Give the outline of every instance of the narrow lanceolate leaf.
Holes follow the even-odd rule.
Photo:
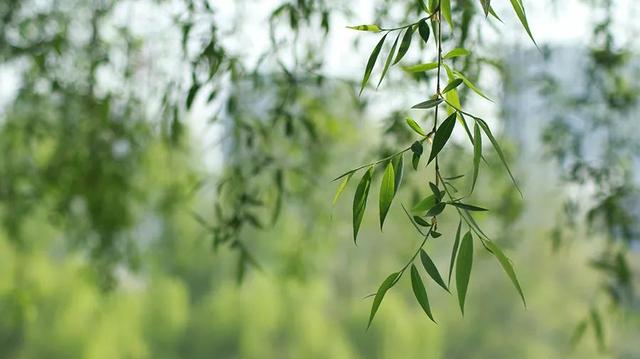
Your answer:
[[[438,215],[443,212],[444,208],[445,210],[446,204],[444,203],[438,203],[432,207],[427,213],[426,216],[431,217],[437,216]]]
[[[603,350],[605,346],[604,332],[601,319],[599,314],[596,309],[592,309],[590,315],[595,337],[598,344],[599,350]]]
[[[360,94],[362,93],[369,80],[372,71],[385,40],[387,35],[385,34],[378,43],[375,47],[370,56],[368,60],[364,75],[362,81],[361,85]]]
[[[387,73],[393,59],[397,45],[399,38],[400,34],[398,34],[387,57],[380,79],[377,85],[377,89],[379,87]]]
[[[333,201],[334,206],[335,204],[345,189],[353,174],[353,171],[346,176],[340,184],[334,196]]]
[[[529,36],[536,46],[537,48],[537,44],[533,36],[529,26],[524,7],[522,0],[510,0],[512,6],[516,14],[526,31]]]
[[[373,168],[366,171],[358,185],[354,196],[353,207],[353,225],[354,243],[356,242],[358,233],[363,217],[366,207],[368,195],[371,183]]]
[[[570,342],[572,348],[573,348],[579,343],[583,336],[587,328],[588,323],[586,320],[582,320],[576,327],[572,335]]]
[[[414,216],[413,219],[416,223],[417,224],[423,227],[429,227],[432,225],[430,224],[422,218],[417,216]]]
[[[451,28],[453,28],[453,26],[451,14],[451,9],[450,0],[441,0],[441,11],[443,16],[446,20]]]
[[[490,0],[480,0],[480,1],[482,5],[485,16],[486,17],[487,17],[491,8]]]
[[[460,241],[460,235],[462,219],[461,221],[460,219],[457,229],[451,256],[449,269],[448,282],[448,286],[450,286],[451,278],[456,257]]]
[[[454,75],[459,78],[463,80],[464,84],[474,92],[487,100],[493,102],[493,100],[486,95],[485,96],[484,92],[480,89],[472,82],[462,73],[458,71],[453,71]]]
[[[380,32],[381,30],[379,26],[374,24],[375,25],[363,25],[351,26],[347,26],[347,28],[360,31],[376,32]]]
[[[497,259],[505,272],[510,279],[514,286],[518,292],[522,300],[526,309],[526,301],[521,287],[518,280],[514,269],[510,261],[499,247],[493,242],[489,240],[483,240],[483,244],[490,250]]]
[[[515,187],[522,197],[523,196],[521,191],[509,167],[504,154],[498,142],[491,132],[489,127],[484,120],[480,119],[476,119],[476,123],[478,123],[486,135],[489,139],[502,162],[510,177]]]
[[[424,285],[422,281],[419,273],[415,265],[411,265],[411,279],[413,291],[416,298],[418,302],[425,312],[430,319],[435,323],[436,322],[432,314],[427,295]]]
[[[414,26],[409,26],[405,31],[404,35],[401,42],[398,52],[395,59],[393,63],[394,65],[398,63],[405,55],[408,51],[410,47],[413,33],[414,33]]]
[[[454,113],[446,118],[437,130],[434,136],[433,144],[428,162],[429,163],[435,158],[444,147],[451,135],[453,131],[456,121],[456,113]]]
[[[449,204],[462,209],[470,211],[488,211],[488,209],[487,209],[473,205],[466,204],[461,202],[449,202]]]
[[[379,308],[386,293],[397,281],[399,273],[393,273],[386,278],[381,285],[375,295],[370,314],[369,322],[367,328],[370,326]]]
[[[412,208],[412,212],[418,212],[420,213],[428,211],[430,209],[437,203],[434,195],[430,195],[421,200],[421,201]]]
[[[399,156],[394,157],[393,161],[392,159],[393,167],[395,172],[394,189],[394,194],[397,193],[400,187],[403,178],[404,162],[404,155],[402,154],[397,155]]]
[[[450,82],[447,85],[443,90],[442,93],[445,94],[450,91],[456,89],[459,85],[463,83],[463,80],[461,79],[455,79]]]
[[[427,43],[430,36],[430,32],[429,27],[426,21],[427,20],[422,19],[418,24],[418,31],[420,35],[420,36],[425,43]]]
[[[470,51],[464,48],[455,48],[443,56],[443,59],[449,59],[457,57],[466,56],[470,55],[471,53]]]
[[[443,102],[443,100],[439,98],[437,99],[431,99],[412,106],[412,109],[429,109],[434,107],[438,105]]]
[[[381,184],[379,196],[379,200],[380,228],[382,229],[385,219],[392,202],[393,198],[395,194],[395,173],[392,162],[389,162],[385,170]]]
[[[436,198],[437,202],[440,202],[442,198],[442,194],[443,194],[440,190],[433,182],[429,182],[429,185],[432,192]]]
[[[478,177],[479,171],[480,162],[482,155],[482,138],[479,126],[476,121],[474,125],[474,129],[473,144],[474,149],[473,166],[473,174],[472,179],[471,192],[473,192]]]
[[[418,0],[418,2],[420,9],[422,9],[424,12],[429,13],[429,10],[424,1],[425,0]]]
[[[433,280],[446,291],[449,292],[449,290],[447,286],[444,282],[437,268],[434,263],[425,251],[421,249],[420,254],[422,264],[426,271]]]
[[[410,128],[416,132],[418,134],[424,137],[425,136],[426,136],[425,132],[422,129],[413,119],[409,118],[407,118],[406,121]]]
[[[401,68],[405,71],[410,72],[423,72],[432,70],[437,69],[438,65],[437,62],[430,62],[432,63],[427,63],[414,65],[410,66],[404,66]]]
[[[464,305],[469,282],[472,267],[473,257],[473,247],[472,236],[470,232],[467,232],[464,236],[460,245],[456,263],[456,285],[459,302],[462,314],[464,314]]]

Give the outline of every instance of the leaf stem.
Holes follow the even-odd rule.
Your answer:
[[[381,31],[391,32],[392,31],[400,30],[408,28],[417,24],[421,21],[425,20],[425,21],[430,19],[437,13],[433,13],[427,17],[421,19],[413,23],[406,25],[394,28],[390,28],[388,29],[384,28],[380,28]]]

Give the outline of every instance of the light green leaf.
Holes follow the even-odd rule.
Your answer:
[[[493,100],[486,95],[485,95],[483,91],[481,90],[465,76],[465,75],[458,71],[453,71],[454,75],[459,78],[463,80],[464,84],[474,92],[487,100],[493,102]]]
[[[425,19],[423,19],[419,21],[418,26],[418,31],[420,35],[420,36],[425,43],[427,43],[430,36],[430,32],[428,24],[427,24]]]
[[[442,93],[444,94],[455,89],[461,84],[463,83],[463,80],[461,79],[455,79],[450,82],[447,85],[443,90]]]
[[[356,26],[347,26],[347,28],[360,31],[376,32],[380,32],[381,30],[381,28],[377,25],[358,25]]]
[[[333,201],[333,205],[335,205],[340,196],[345,189],[352,176],[354,172],[351,172],[346,176],[340,184],[334,196]]]
[[[454,113],[446,118],[437,130],[435,134],[430,155],[428,162],[429,163],[435,158],[444,147],[451,135],[453,131],[456,121],[456,113]]]
[[[509,167],[504,154],[498,142],[493,135],[489,127],[484,120],[477,118],[475,123],[478,123],[489,139],[507,171],[515,187],[522,197],[522,193]]]
[[[482,155],[482,138],[479,126],[478,126],[477,121],[474,125],[474,131],[473,144],[474,148],[473,169],[472,183],[471,188],[471,193],[474,190],[478,176],[479,172],[479,168],[480,162]]]
[[[377,44],[371,54],[369,58],[361,84],[360,95],[363,91],[369,80],[371,73],[387,35],[385,34]]]
[[[435,323],[436,322],[432,314],[427,295],[424,285],[422,281],[419,273],[415,265],[411,265],[411,279],[413,291],[416,298],[418,302],[425,312],[430,319]]]
[[[441,0],[441,11],[443,16],[446,20],[451,28],[453,28],[453,26],[451,14],[451,9],[450,0]]]
[[[409,26],[406,30],[401,42],[398,52],[398,53],[393,63],[394,65],[398,63],[405,55],[408,51],[410,47],[413,33],[414,33],[414,26]]]
[[[527,33],[536,46],[537,47],[538,46],[533,36],[529,26],[524,7],[522,0],[510,0],[512,6]]]
[[[503,269],[508,276],[521,297],[522,301],[526,309],[526,303],[524,295],[520,285],[517,278],[516,274],[510,261],[499,247],[492,241],[485,239],[483,243],[493,254],[497,259],[503,268]]]
[[[370,188],[373,170],[373,167],[370,167],[365,173],[359,183],[354,196],[353,207],[353,225],[354,243],[356,242],[357,236],[363,217],[366,207],[369,190]]]
[[[427,7],[424,1],[425,0],[418,0],[419,5],[420,9],[422,9],[424,12],[429,13],[429,9]]]
[[[423,72],[432,70],[437,69],[439,63],[435,62],[430,62],[432,63],[426,63],[409,66],[403,66],[402,69],[407,72]]]
[[[430,195],[421,200],[421,201],[412,208],[412,212],[418,212],[420,213],[428,211],[430,209],[437,203],[434,195]]]
[[[429,109],[434,107],[438,105],[443,102],[443,100],[439,98],[435,99],[431,99],[412,106],[412,109]]]
[[[460,245],[456,263],[456,285],[460,308],[463,315],[464,315],[464,307],[466,295],[470,278],[473,260],[473,242],[471,233],[467,232],[464,236]]]
[[[383,282],[379,288],[374,298],[370,314],[369,322],[367,328],[370,326],[378,310],[387,291],[396,283],[399,278],[400,273],[393,273],[387,277]]]
[[[409,118],[407,118],[406,121],[410,128],[412,129],[418,134],[424,137],[425,136],[426,136],[425,132],[422,129],[413,119]]]
[[[462,219],[461,221],[460,219],[457,229],[451,256],[449,269],[448,282],[448,286],[450,286],[451,278],[456,257],[460,241],[460,235]]]
[[[393,166],[395,173],[394,189],[396,194],[398,192],[403,178],[404,162],[404,154],[401,153],[392,160],[393,162]]]
[[[385,170],[381,184],[379,195],[379,201],[380,227],[382,231],[382,229],[385,219],[392,202],[393,198],[395,194],[395,173],[392,162],[389,162]]]
[[[449,292],[449,290],[447,286],[444,282],[437,268],[434,263],[425,251],[421,248],[420,253],[421,261],[426,271],[433,280],[446,291]]]
[[[377,89],[379,87],[387,73],[393,59],[399,38],[400,34],[398,34],[386,59],[382,74],[379,81],[377,85]]]
[[[443,59],[449,59],[462,56],[467,56],[471,54],[472,53],[468,50],[464,48],[455,48],[444,55]]]

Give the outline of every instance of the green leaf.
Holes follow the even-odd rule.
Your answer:
[[[487,211],[489,210],[481,207],[480,207],[459,202],[449,202],[448,204],[452,205],[459,208],[470,211]]]
[[[420,9],[421,9],[427,13],[429,13],[429,10],[424,2],[424,0],[418,0],[418,2]]]
[[[353,207],[353,223],[354,243],[356,242],[357,236],[363,217],[366,207],[369,190],[370,188],[373,170],[372,166],[370,169],[366,171],[359,183],[354,196]]]
[[[423,72],[432,70],[437,69],[438,65],[437,62],[433,62],[429,63],[426,63],[409,66],[404,66],[401,68],[405,71],[410,72]]]
[[[436,200],[435,196],[431,195],[430,195],[421,200],[421,201],[412,208],[412,212],[421,212],[419,213],[425,212],[432,208],[436,204]]]
[[[426,136],[425,132],[422,129],[413,119],[409,118],[407,118],[406,121],[410,128],[412,129],[418,134],[424,137],[425,136]]]
[[[464,305],[471,273],[473,258],[473,244],[471,232],[467,232],[463,238],[460,246],[456,264],[456,285],[460,308],[463,315],[464,315]]]
[[[398,156],[394,157],[393,162],[393,166],[395,173],[394,187],[395,193],[393,194],[397,193],[400,187],[402,180],[403,176],[404,164],[404,154],[399,154]]]
[[[411,149],[413,153],[412,162],[412,163],[414,170],[417,170],[417,167],[419,163],[420,158],[423,152],[423,147],[421,143],[417,141],[416,141],[412,144]]]
[[[340,196],[345,189],[352,176],[354,172],[351,172],[346,176],[340,184],[334,196],[333,201],[333,205],[335,205]]]
[[[492,241],[487,239],[483,240],[483,244],[490,250],[497,259],[501,265],[503,269],[509,278],[518,292],[526,309],[526,303],[524,295],[520,285],[517,278],[516,274],[510,261],[499,247]]]
[[[393,198],[395,194],[395,173],[392,162],[389,162],[385,170],[381,184],[379,195],[380,227],[382,231],[382,229],[385,219],[392,202]]]
[[[410,47],[413,33],[414,33],[414,26],[409,26],[406,30],[403,37],[397,54],[395,59],[393,63],[394,65],[398,63],[405,55],[408,51]]]
[[[432,192],[436,198],[437,202],[440,202],[442,198],[442,193],[436,185],[431,182],[429,182],[430,190],[431,188]]]
[[[485,12],[485,17],[487,17],[491,8],[490,1],[491,0],[480,0],[481,4],[483,8],[484,14]]]
[[[443,16],[446,20],[451,28],[453,28],[453,26],[451,14],[451,9],[450,0],[441,0],[441,11]]]
[[[430,30],[427,23],[425,19],[423,19],[419,21],[418,26],[418,31],[420,35],[420,36],[425,43],[427,43],[430,36]]]
[[[470,55],[471,53],[470,51],[464,48],[455,48],[444,55],[443,59],[449,59],[457,57],[466,56]]]
[[[414,221],[421,226],[425,227],[429,227],[432,225],[430,224],[422,218],[418,216],[413,216]]]
[[[430,155],[428,162],[429,163],[435,158],[444,147],[446,143],[450,137],[453,131],[456,121],[456,113],[454,113],[446,118],[437,130],[435,134]]]
[[[604,333],[602,322],[599,314],[596,309],[592,309],[590,314],[591,320],[593,327],[595,336],[600,350],[603,350],[605,346]]]
[[[572,349],[573,348],[575,348],[582,338],[587,328],[588,323],[586,320],[582,320],[576,327],[573,333],[570,341]]]
[[[494,101],[482,92],[484,91],[481,90],[465,76],[465,75],[458,71],[453,71],[454,75],[459,78],[462,79],[466,86],[471,89],[475,93],[489,101],[493,102]]]
[[[382,82],[387,73],[393,59],[399,38],[400,33],[398,34],[386,59],[382,74],[376,88],[378,88]]]
[[[437,203],[427,212],[426,216],[431,217],[437,216],[438,215],[443,212],[444,208],[445,210],[446,204],[444,203]]]
[[[451,256],[449,270],[448,280],[448,284],[450,287],[451,278],[455,261],[460,241],[460,235],[462,219],[461,221],[460,219],[457,229]]]
[[[498,142],[493,135],[489,127],[484,120],[477,118],[475,123],[478,123],[489,139],[502,162],[510,177],[515,187],[522,197],[522,193],[509,167],[504,154]]]
[[[533,36],[529,26],[524,7],[522,0],[510,0],[512,6],[527,33],[537,48],[538,46]]]
[[[434,231],[431,231],[431,238],[432,236],[435,240],[435,238],[439,238],[442,234],[438,232]]]
[[[453,90],[463,83],[463,80],[461,79],[455,79],[451,81],[450,81],[441,93],[445,94],[450,91]]]
[[[367,328],[371,325],[376,313],[378,310],[387,291],[396,283],[399,278],[400,273],[396,272],[388,276],[383,282],[379,288],[374,298],[370,314],[369,322]]]
[[[433,280],[446,291],[449,292],[449,290],[447,286],[444,282],[437,268],[434,263],[425,251],[421,248],[420,253],[421,261],[426,271]]]
[[[413,106],[412,109],[429,109],[434,107],[438,105],[443,102],[443,100],[439,98],[435,99],[431,99],[420,103]]]
[[[377,25],[358,25],[356,26],[347,26],[347,28],[360,31],[376,32],[380,32],[381,30],[381,28]]]
[[[477,121],[474,125],[474,131],[473,144],[474,148],[473,169],[473,175],[472,179],[471,192],[474,190],[478,176],[479,172],[480,161],[482,156],[482,138],[479,126],[478,126]]]
[[[360,96],[363,91],[369,80],[371,73],[387,35],[385,34],[378,43],[375,47],[370,56],[368,60],[364,75],[361,83]]]
[[[427,295],[425,288],[418,271],[414,264],[411,267],[411,279],[413,291],[416,298],[418,302],[425,312],[430,319],[435,323],[436,322],[432,314]]]

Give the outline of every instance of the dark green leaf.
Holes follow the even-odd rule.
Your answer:
[[[412,162],[412,163],[414,170],[417,170],[420,158],[423,152],[423,147],[421,143],[417,141],[412,144],[411,149],[413,153]]]
[[[478,123],[489,139],[507,171],[515,187],[522,197],[522,193],[509,167],[504,154],[498,142],[493,135],[489,127],[484,120],[480,119],[476,119],[477,124]]]
[[[431,231],[431,238],[432,236],[435,240],[435,238],[439,238],[442,234],[438,232],[434,231]]]
[[[353,171],[346,176],[340,184],[334,196],[333,201],[334,206],[335,204],[346,187],[351,178],[353,174]]]
[[[537,48],[537,44],[533,36],[529,26],[524,7],[522,0],[510,0],[511,3],[513,8],[527,33],[536,46]]]
[[[367,328],[370,326],[374,318],[387,291],[396,283],[399,278],[399,273],[393,273],[386,278],[381,285],[378,290],[374,298],[370,314],[369,322]]]
[[[430,195],[421,200],[421,201],[412,208],[412,212],[424,212],[430,209],[436,204],[436,200],[435,196],[431,195]]]
[[[432,225],[420,217],[418,216],[414,216],[413,218],[415,222],[421,226],[425,227],[429,227]]]
[[[474,135],[473,139],[474,139],[473,143],[474,147],[473,170],[473,174],[472,181],[471,192],[473,192],[478,177],[479,171],[480,161],[482,157],[482,138],[479,126],[478,126],[477,121],[474,125]]]
[[[470,211],[488,211],[488,209],[487,209],[480,207],[459,202],[450,202],[448,203],[456,207]]]
[[[410,72],[423,72],[432,70],[437,69],[438,65],[437,62],[433,62],[429,63],[426,63],[409,66],[404,66],[401,68],[405,71]]]
[[[389,162],[385,170],[381,184],[379,195],[379,200],[380,228],[382,229],[385,219],[392,202],[393,198],[395,194],[395,173],[392,162]]]
[[[602,322],[599,314],[596,309],[592,309],[590,315],[594,331],[594,334],[600,350],[603,350],[605,346],[604,333]]]
[[[434,107],[438,105],[443,102],[443,100],[439,98],[435,99],[431,99],[420,103],[413,106],[412,108],[415,109],[429,109]]]
[[[456,175],[458,176],[446,177],[444,178],[445,180],[450,181],[462,178],[465,176],[463,175]]]
[[[368,195],[371,183],[371,180],[373,171],[373,167],[366,171],[358,185],[355,194],[353,204],[353,223],[354,243],[356,242],[358,233],[363,217],[366,207]]]
[[[481,4],[482,4],[483,10],[485,14],[485,17],[488,16],[490,9],[491,9],[490,0],[480,0]]]
[[[379,81],[377,85],[377,89],[379,87],[387,73],[393,59],[399,38],[399,34],[398,34],[386,59],[382,74]]]
[[[459,302],[462,314],[464,314],[464,308],[465,300],[471,273],[473,258],[473,244],[471,232],[467,232],[464,236],[461,243],[456,263],[456,285]]]
[[[417,170],[418,168],[420,157],[422,155],[416,154],[418,153],[413,153],[412,160],[412,168],[413,166],[414,170]]]
[[[424,137],[426,135],[422,129],[413,119],[409,118],[407,118],[406,121],[410,128],[414,130],[415,132]]]
[[[431,217],[436,216],[443,212],[444,208],[445,210],[446,204],[444,203],[438,203],[432,207],[427,213],[426,216]]]
[[[456,88],[461,84],[463,83],[463,80],[461,79],[455,79],[450,82],[447,85],[442,92],[444,94]]]
[[[425,251],[421,248],[420,253],[421,261],[426,271],[433,280],[446,291],[449,292],[449,290],[447,286],[444,282],[437,268],[434,263]]]
[[[393,63],[394,65],[398,63],[405,55],[409,49],[411,44],[412,36],[414,32],[414,26],[409,26],[405,31],[404,35],[401,42],[397,55]]]
[[[510,261],[498,246],[493,242],[487,239],[488,240],[483,240],[483,243],[497,259],[512,282],[521,297],[522,301],[526,309],[526,303],[524,295],[520,285],[517,278],[515,271],[512,266]]]
[[[450,287],[450,283],[454,265],[459,245],[460,241],[460,235],[462,219],[461,221],[460,219],[457,229],[453,246],[450,262],[448,280],[448,284]]]
[[[359,25],[357,26],[347,26],[347,28],[360,31],[376,32],[380,32],[381,30],[379,26],[377,25]]]
[[[418,30],[421,37],[424,42],[427,43],[430,35],[430,30],[427,24],[425,19],[422,19],[418,24]]]
[[[370,56],[368,61],[362,81],[361,85],[360,94],[362,93],[369,80],[372,71],[385,40],[387,35],[385,34],[378,43],[375,47]]]
[[[464,48],[455,48],[443,56],[443,59],[449,59],[462,56],[467,56],[471,54],[472,53],[468,50]]]
[[[432,192],[436,198],[437,202],[440,202],[442,198],[442,194],[438,187],[434,184],[431,182],[429,182],[429,185]]]
[[[194,83],[190,88],[186,98],[186,108],[188,111],[191,107],[196,95],[200,88],[200,86],[198,83]]]
[[[429,303],[427,294],[423,283],[421,279],[418,271],[414,264],[411,267],[411,279],[413,291],[416,298],[420,305],[431,320],[436,323],[433,317]]]
[[[447,117],[435,133],[431,151],[428,163],[435,159],[438,154],[443,148],[450,137],[453,131],[456,121],[456,114],[455,112],[448,117]]]

